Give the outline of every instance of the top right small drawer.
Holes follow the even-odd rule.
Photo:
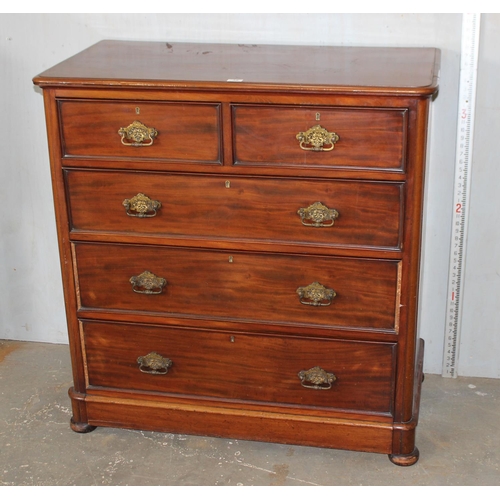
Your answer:
[[[320,107],[306,107],[233,105],[232,109],[233,127],[233,162],[237,165],[273,165],[301,167],[331,167],[366,168],[404,172],[406,144],[407,109]]]

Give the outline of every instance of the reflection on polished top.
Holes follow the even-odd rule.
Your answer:
[[[134,84],[141,87],[219,87],[222,82],[224,87],[273,89],[285,85],[295,86],[304,91],[310,90],[321,91],[321,87],[331,92],[333,87],[354,92],[379,92],[384,88],[393,93],[414,93],[433,94],[437,86],[440,51],[434,48],[405,48],[302,46],[284,45],[204,44],[156,42],[114,41],[106,40],[98,43],[84,51],[44,72],[33,80],[41,87],[57,83],[66,86],[120,86],[125,79],[128,87]]]

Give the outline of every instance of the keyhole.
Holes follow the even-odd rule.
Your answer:
[[[140,109],[141,108],[137,107],[135,109],[136,114],[140,114]]]
[[[320,119],[320,114],[318,111],[316,114],[316,120],[319,121]]]
[[[225,186],[226,188],[230,188],[231,184],[229,180],[226,180],[225,182]]]

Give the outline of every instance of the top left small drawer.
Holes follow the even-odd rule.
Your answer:
[[[221,161],[220,105],[215,103],[200,104],[177,102],[76,100],[59,100],[59,111],[61,126],[62,154],[66,157],[147,159],[158,159],[176,162],[207,162],[218,165]]]

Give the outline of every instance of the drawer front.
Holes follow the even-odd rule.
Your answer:
[[[84,329],[89,385],[134,390],[157,391],[171,394],[225,398],[239,400],[336,408],[369,412],[391,412],[392,408],[395,355],[395,344],[281,337],[194,331],[139,325],[127,325],[85,322]],[[322,369],[310,372],[315,367]]]
[[[220,104],[208,104],[114,101],[59,100],[59,108],[62,133],[63,155],[69,157],[90,157],[158,159],[182,162],[201,162],[220,163]]]
[[[81,243],[75,246],[81,308],[106,309],[226,321],[259,322],[269,324],[290,324],[325,327],[373,329],[394,332],[396,328],[396,311],[399,265],[398,261],[325,257],[317,257],[256,253],[234,253],[186,248]]]
[[[402,184],[370,182],[297,180],[284,178],[275,179],[194,175],[152,174],[71,170],[66,172],[67,187],[73,230],[131,233],[150,235],[206,237],[213,239],[232,239],[258,241],[289,242],[300,244],[318,244],[329,246],[400,248],[400,224],[402,208]]]
[[[406,135],[406,111],[402,109],[327,108],[262,106],[247,106],[239,105],[233,107],[234,141],[234,164],[267,165],[265,164],[306,167],[352,167],[403,170]]]

